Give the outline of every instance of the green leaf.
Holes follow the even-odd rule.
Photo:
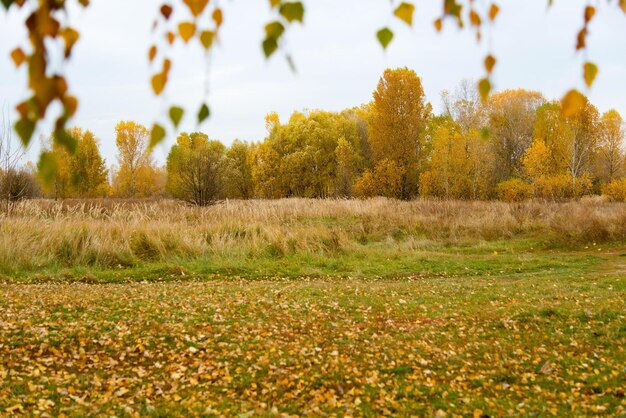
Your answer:
[[[591,87],[597,76],[598,72],[598,68],[595,64],[590,62],[586,62],[584,65],[584,76],[585,82],[588,87]]]
[[[266,57],[267,58],[268,58],[277,50],[278,46],[277,40],[274,38],[267,38],[263,41],[262,45],[263,51]]]
[[[6,9],[8,10],[9,8],[15,0],[0,0]]]
[[[166,135],[166,132],[164,128],[160,125],[155,123],[152,128],[150,136],[150,142],[149,147],[152,148],[162,142]]]
[[[197,116],[198,118],[198,124],[200,124],[209,117],[210,113],[209,107],[205,102],[200,108],[200,109]]]
[[[376,35],[378,40],[384,49],[386,49],[386,48],[392,40],[394,35],[392,31],[388,28],[384,28],[378,31]]]
[[[406,2],[402,2],[394,11],[394,15],[406,23],[410,26],[412,26],[413,15],[415,8],[414,4]]]
[[[65,128],[65,122],[63,121],[57,120],[55,131],[53,133],[54,143],[64,146],[70,154],[74,154],[76,150],[77,146],[77,141]]]
[[[176,106],[172,106],[169,110],[169,116],[174,126],[177,128],[184,114],[184,109],[180,107]]]
[[[277,39],[281,37],[284,32],[285,28],[283,24],[278,21],[275,21],[270,23],[265,26],[265,31],[267,38],[272,38]]]
[[[21,141],[24,146],[28,146],[34,132],[36,126],[35,122],[28,118],[22,117],[15,124],[15,130],[19,137],[20,137]]]
[[[478,88],[482,101],[485,102],[489,96],[492,86],[490,81],[488,78],[484,78],[480,80],[478,84]]]
[[[38,170],[38,174],[44,184],[49,186],[52,185],[57,173],[57,162],[55,154],[52,152],[41,152],[37,166]]]
[[[303,22],[304,12],[304,7],[302,2],[286,2],[282,4],[279,9],[279,13],[289,22],[296,21]]]

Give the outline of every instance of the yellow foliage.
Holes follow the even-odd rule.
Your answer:
[[[622,202],[626,202],[626,178],[622,178],[620,179],[616,179],[605,185],[603,189],[603,194],[609,201]]]
[[[354,185],[353,189],[356,196],[362,198],[366,198],[376,196],[377,192],[376,182],[372,173],[370,170],[365,170],[360,177],[358,177]]]
[[[509,202],[516,202],[526,200],[532,196],[533,190],[531,185],[518,178],[511,179],[500,182],[496,187],[496,191],[499,199]]]
[[[384,159],[377,164],[374,173],[374,178],[376,190],[378,195],[387,197],[402,198],[403,179],[405,172],[403,168],[398,165],[395,161],[388,159]]]

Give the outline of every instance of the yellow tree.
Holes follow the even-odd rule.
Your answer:
[[[107,175],[108,171],[105,162],[100,154],[98,146],[98,142],[93,133],[88,130],[84,131],[79,128],[73,128],[68,133],[76,140],[77,148],[74,154],[70,158],[70,167],[72,186],[76,195],[83,197],[105,196],[108,191]]]
[[[341,197],[351,197],[353,183],[356,172],[356,166],[357,154],[356,154],[352,144],[343,137],[338,140],[337,146],[335,149],[335,156],[337,160],[336,185],[336,190],[335,195]]]
[[[400,188],[396,197],[407,199],[416,193],[418,174],[420,167],[420,161],[423,157],[422,149],[426,125],[431,115],[432,107],[429,103],[425,103],[425,95],[421,80],[414,71],[407,68],[401,68],[393,70],[386,69],[373,94],[373,101],[371,109],[372,114],[369,123],[370,141],[375,165],[384,160],[393,161],[402,173]]]
[[[230,198],[236,198],[247,199],[252,197],[254,192],[254,187],[252,177],[252,152],[250,144],[236,139],[226,151],[224,175],[224,184],[226,196]]]
[[[461,127],[446,117],[439,117],[434,125],[431,141],[432,150],[430,154],[429,169],[420,175],[420,191],[422,195],[447,198],[462,199],[486,199],[493,193],[494,157],[489,141],[480,135],[478,131],[473,130],[463,133]]]
[[[117,172],[115,181],[121,197],[132,197],[144,195],[149,191],[150,180],[154,170],[151,153],[149,146],[149,131],[142,125],[132,121],[123,121],[118,123],[115,129],[116,133],[116,143],[118,150],[118,160],[119,168]]]
[[[534,139],[534,126],[537,110],[544,100],[540,93],[521,89],[515,90],[506,90],[495,94],[490,97],[487,106],[488,124],[496,158],[496,164],[498,168],[497,175],[498,182],[514,176],[522,176],[522,158]]]
[[[624,166],[625,158],[625,152],[624,150],[626,133],[624,127],[624,121],[619,113],[615,110],[610,110],[603,114],[599,126],[599,134],[597,150],[597,167],[598,175],[606,184],[624,175],[626,167]]]

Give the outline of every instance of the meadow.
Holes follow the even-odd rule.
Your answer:
[[[620,416],[626,413],[625,387],[626,204],[592,199],[568,202],[401,201],[379,198],[367,200],[321,200],[299,199],[226,201],[203,209],[172,201],[38,200],[19,202],[0,218],[0,409],[4,415],[51,416],[299,416]]]

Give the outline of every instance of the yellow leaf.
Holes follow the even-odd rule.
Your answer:
[[[561,112],[564,117],[569,117],[574,115],[583,109],[585,105],[585,96],[577,90],[573,89],[568,92],[565,95],[561,100]]]
[[[622,9],[625,14],[626,12],[626,0],[620,0],[620,1],[619,5],[621,9]]]
[[[402,2],[394,11],[394,15],[406,23],[410,26],[412,26],[413,15],[415,8],[414,4],[406,2]]]
[[[201,43],[206,50],[208,50],[211,46],[213,42],[214,36],[214,32],[210,31],[202,31],[200,35],[200,39]]]
[[[193,15],[193,16],[197,16],[196,17],[202,13],[208,4],[210,0],[184,0],[184,2],[188,7]]]
[[[213,13],[212,17],[215,23],[218,28],[222,25],[223,21],[223,14],[221,9],[217,8],[216,8]]]
[[[494,67],[496,63],[496,59],[493,55],[489,54],[485,59],[484,63],[486,71],[490,74],[491,74]]]
[[[67,27],[62,30],[60,34],[63,39],[65,43],[65,56],[66,58],[71,55],[71,51],[74,45],[78,40],[80,35],[77,31],[69,27]]]
[[[585,8],[585,12],[584,19],[586,24],[590,22],[593,18],[595,15],[596,10],[595,9],[593,6],[588,6]]]
[[[11,53],[11,58],[13,61],[16,67],[20,67],[23,62],[25,61],[26,57],[25,53],[24,53],[20,47],[14,49]]]
[[[584,78],[585,82],[588,87],[591,87],[598,73],[598,68],[595,64],[590,62],[586,62],[584,65]]]
[[[470,13],[470,21],[472,25],[476,26],[480,26],[482,22],[482,21],[479,15],[474,11],[476,10],[471,10]]]
[[[176,35],[172,32],[167,32],[166,37],[169,44],[172,45],[175,40]]]
[[[150,49],[148,55],[150,63],[151,62],[153,61],[156,55],[157,51],[157,48],[154,44]]]
[[[194,35],[196,30],[196,26],[195,23],[191,22],[181,22],[178,27],[180,36],[185,41],[183,42],[188,42],[193,36]]]
[[[486,101],[489,96],[492,87],[491,84],[490,80],[488,78],[484,78],[480,80],[478,84],[478,88],[481,98],[483,102]]]
[[[436,29],[439,33],[442,29],[442,20],[443,19],[439,18],[434,21],[435,30]]]
[[[494,3],[492,3],[489,10],[489,17],[491,21],[494,21],[496,18],[500,10],[498,5]]]

